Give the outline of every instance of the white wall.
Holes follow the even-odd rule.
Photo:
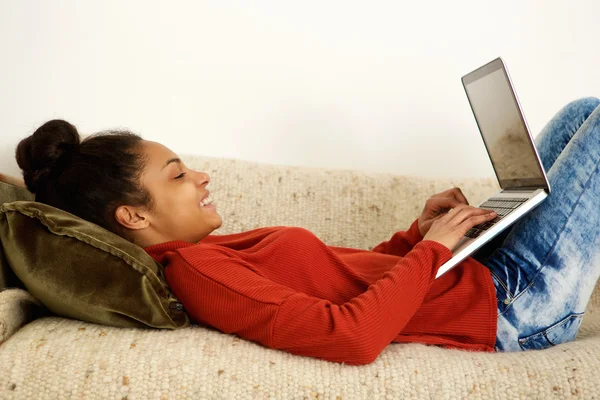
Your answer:
[[[85,133],[116,127],[128,128],[181,154],[190,153],[296,165],[359,169],[368,171],[443,177],[494,176],[460,81],[462,75],[500,55],[506,61],[534,137],[557,110],[566,103],[581,96],[600,96],[600,50],[598,30],[600,1],[486,1],[466,0],[428,2],[368,1],[192,1],[188,2],[112,1],[0,1],[0,171],[19,174],[13,154],[17,143],[50,118],[65,118]]]

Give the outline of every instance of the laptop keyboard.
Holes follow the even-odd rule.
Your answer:
[[[497,217],[493,220],[475,226],[468,231],[464,236],[471,238],[476,238],[515,209],[528,200],[527,198],[509,198],[504,197],[500,198],[491,198],[477,207],[479,208],[490,209],[497,212]]]

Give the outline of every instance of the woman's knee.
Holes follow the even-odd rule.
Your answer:
[[[567,119],[572,122],[579,125],[583,123],[592,113],[600,104],[600,99],[593,97],[585,97],[572,101],[563,107],[559,113],[561,117]]]

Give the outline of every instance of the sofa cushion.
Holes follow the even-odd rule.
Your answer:
[[[164,277],[163,267],[153,259],[140,247],[101,227],[55,207],[32,201],[16,201],[0,205],[0,238],[5,260],[29,292],[53,313],[65,317],[116,327],[148,327],[177,329],[188,326],[190,321],[181,304],[171,291]]]
[[[52,316],[48,309],[27,291],[19,288],[7,288],[0,291],[0,346],[5,342],[24,325],[38,318]]]
[[[0,205],[10,202],[19,201],[34,201],[34,195],[26,189],[21,187],[10,184],[0,181]],[[24,288],[23,284],[14,273],[9,266],[2,250],[2,246],[0,246],[0,291],[8,287]]]

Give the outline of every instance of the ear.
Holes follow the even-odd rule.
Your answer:
[[[115,212],[115,217],[118,223],[125,227],[129,229],[136,230],[143,229],[149,226],[149,220],[146,213],[139,208],[125,205],[121,205],[123,206],[119,206]]]

